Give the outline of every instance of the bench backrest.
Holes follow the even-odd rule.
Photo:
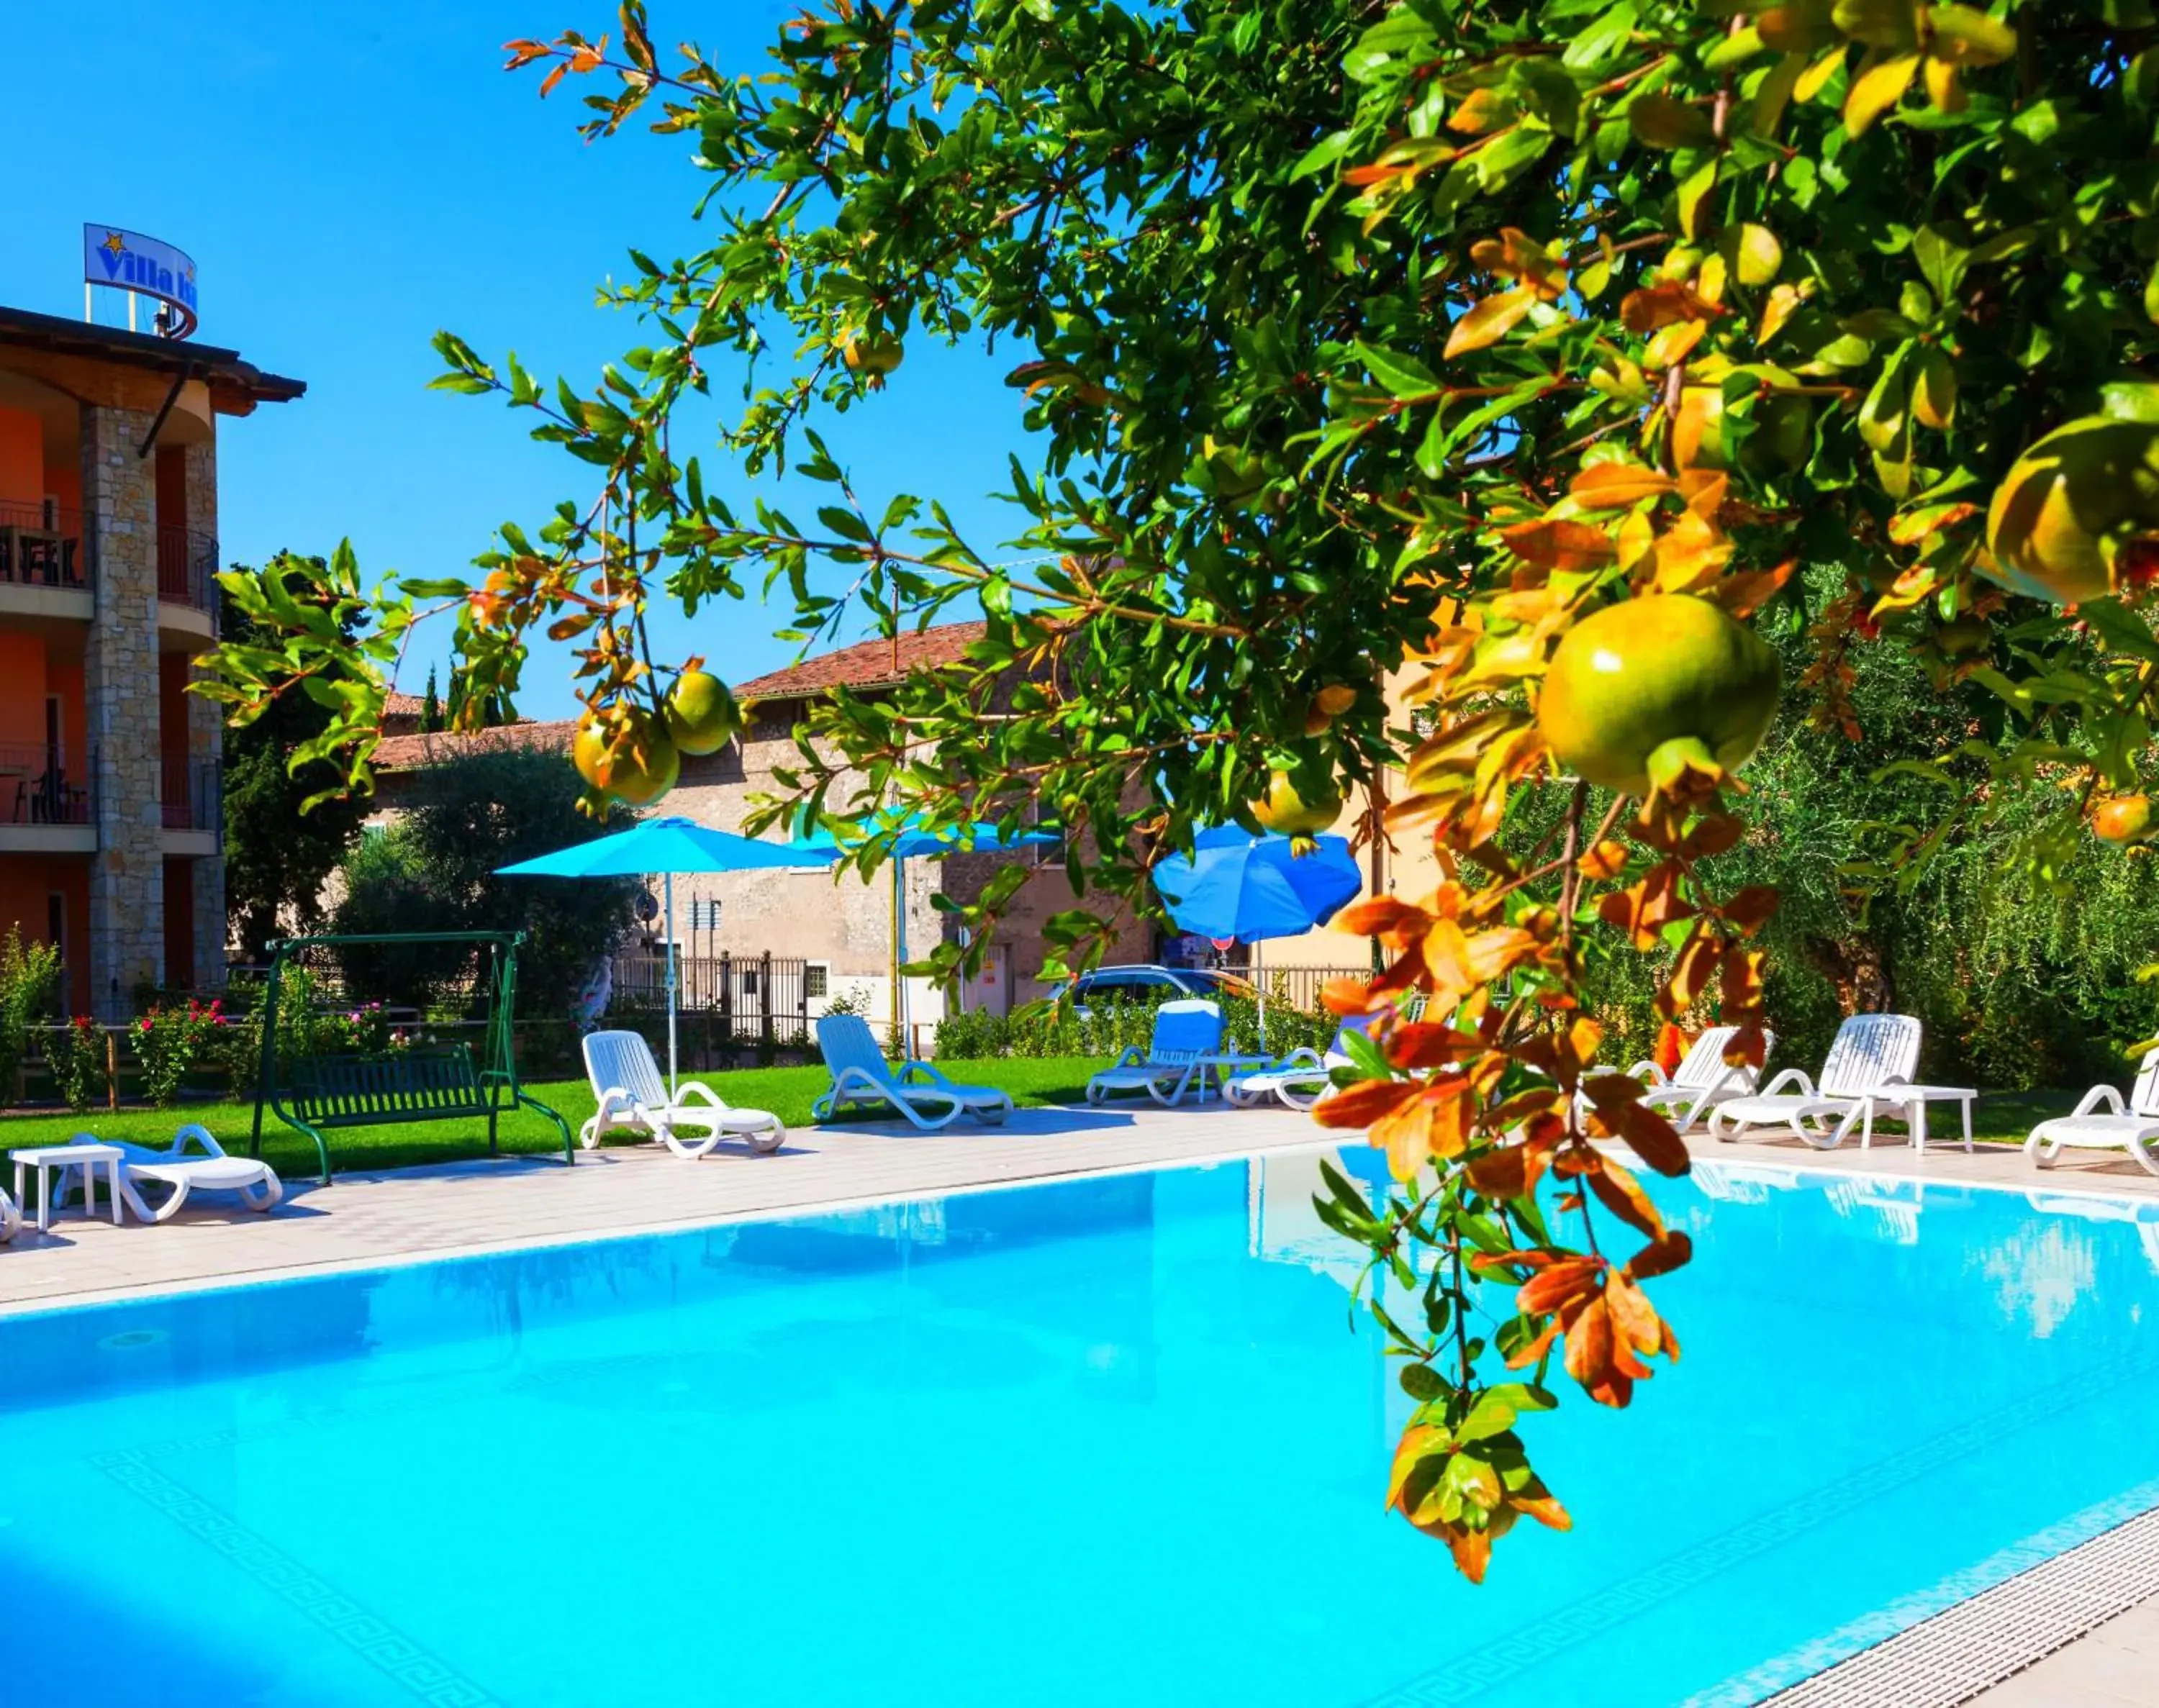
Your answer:
[[[315,1126],[386,1125],[489,1112],[491,1100],[466,1045],[456,1044],[411,1048],[376,1056],[341,1055],[298,1058],[291,1064],[291,1100],[301,1119]]]
[[[1909,1082],[1916,1070],[1922,1033],[1921,1022],[1914,1017],[1872,1013],[1849,1017],[1841,1023],[1825,1059],[1817,1089],[1823,1096],[1855,1096],[1894,1080]]]
[[[600,1031],[586,1035],[582,1050],[595,1099],[617,1089],[628,1092],[639,1105],[654,1109],[665,1108],[671,1102],[650,1047],[641,1034],[629,1031]]]

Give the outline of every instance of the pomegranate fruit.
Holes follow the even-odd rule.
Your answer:
[[[1537,721],[1547,745],[1563,764],[1593,784],[1626,793],[1645,794],[1691,759],[1735,770],[1754,753],[1773,722],[1782,681],[1778,656],[1765,642],[1712,603],[1688,595],[1651,595],[1606,607],[1575,624],[1554,651],[1540,696]]]

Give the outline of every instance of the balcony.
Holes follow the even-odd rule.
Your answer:
[[[155,531],[161,641],[167,649],[215,639],[220,594],[215,579],[218,570],[218,541],[213,537],[180,527],[160,525]]]
[[[0,501],[0,613],[30,626],[53,629],[74,629],[93,619],[95,556],[83,514],[51,504]]]
[[[85,548],[82,513],[53,505],[0,501],[0,583],[88,591],[91,585],[92,556]]]
[[[53,852],[95,852],[97,846],[92,764],[83,763],[80,755],[41,744],[0,744],[0,851]]]
[[[168,855],[196,857],[211,857],[220,851],[222,822],[221,768],[216,760],[196,758],[184,754],[161,758],[159,804],[163,851]]]

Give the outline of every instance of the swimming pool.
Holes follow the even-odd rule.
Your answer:
[[[0,1689],[9,1700],[173,1708],[483,1708],[812,1702],[1428,1705],[1488,1697],[1548,1705],[1747,1701],[2159,1500],[2159,1350],[2140,1317],[2159,1297],[2159,1209],[2079,1199],[1716,1167],[1659,1192],[1700,1255],[1659,1292],[1687,1352],[1622,1415],[1568,1400],[1530,1427],[1539,1465],[1577,1518],[1572,1535],[1517,1529],[1480,1589],[1380,1505],[1391,1440],[1409,1408],[1369,1334],[1346,1326],[1354,1257],[1310,1213],[1316,1152],[0,1321],[0,1614],[16,1633]]]

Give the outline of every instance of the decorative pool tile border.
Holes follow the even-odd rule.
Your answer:
[[[2151,1597],[2159,1581],[2159,1511],[2151,1509],[2027,1569],[1766,1700],[1774,1708],[1955,1708],[2005,1681]]]
[[[115,1451],[91,1456],[90,1462],[117,1484],[189,1533],[430,1708],[505,1708],[498,1698],[428,1649],[231,1517],[152,1466],[146,1453]]]
[[[1545,1617],[1370,1700],[1365,1708],[1441,1708],[1475,1700],[1556,1654],[1624,1626],[1644,1612],[1809,1530],[1838,1519],[1942,1462],[1991,1448],[2005,1433],[2057,1416],[2064,1396],[2084,1395],[2159,1372],[2159,1353],[2122,1354],[1892,1453],[1827,1487],[1809,1491]],[[1814,1668],[1826,1668],[1861,1649],[1875,1633],[1848,1628],[1760,1669],[1756,1692],[1727,1696],[1722,1689],[1699,1701],[1755,1701]],[[1907,1600],[1909,1619],[1980,1587],[1952,1580]],[[1834,1700],[1856,1707],[1879,1700],[1887,1708],[1919,1708],[1915,1700],[1856,1696]],[[1802,1708],[1831,1708],[1832,1698],[1807,1699]],[[2151,1576],[2133,1602],[2150,1595]],[[2159,1514],[2155,1514],[2155,1548],[2159,1550]]]

